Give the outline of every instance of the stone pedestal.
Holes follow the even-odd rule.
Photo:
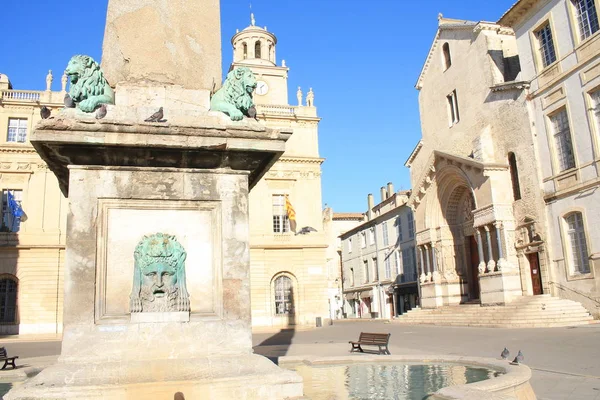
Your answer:
[[[421,307],[424,309],[431,309],[443,306],[443,302],[442,297],[443,294],[441,284],[433,282],[428,282],[426,283],[421,283]]]
[[[71,109],[52,120],[42,120],[30,141],[58,178],[62,189],[69,199],[65,277],[63,346],[59,362],[10,392],[5,399],[171,399],[179,391],[188,399],[279,399],[302,395],[301,378],[293,372],[282,370],[264,357],[252,354],[249,261],[248,191],[280,156],[291,133],[268,129],[253,121],[231,122],[225,115],[209,113],[183,125],[138,122],[127,108],[109,107],[109,117],[100,121]],[[133,284],[136,246],[144,236],[163,233],[174,236],[187,252],[185,264],[189,311],[132,313],[130,299]]]
[[[484,306],[505,305],[511,302],[516,298],[522,296],[521,284],[520,279],[520,275],[518,270],[506,270],[483,274],[479,276],[479,282],[481,294],[481,305]]]

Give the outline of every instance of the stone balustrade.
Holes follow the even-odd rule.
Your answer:
[[[43,93],[39,91],[21,90],[2,90],[0,98],[5,101],[7,100],[18,101],[32,102],[36,102],[40,101],[41,93]]]

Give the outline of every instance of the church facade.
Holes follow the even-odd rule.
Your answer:
[[[253,189],[250,194],[250,238],[252,318],[254,328],[286,327],[296,325],[315,326],[317,318],[329,319],[327,257],[328,240],[323,226],[321,192],[321,165],[324,160],[319,156],[318,141],[318,126],[319,122],[312,89],[304,93],[299,87],[295,94],[297,104],[290,105],[288,99],[288,68],[283,60],[278,65],[276,55],[277,37],[265,28],[256,25],[253,16],[251,25],[232,36],[233,62],[230,68],[248,67],[256,74],[257,86],[254,97],[258,119],[269,127],[293,129],[292,137],[287,141],[285,153]],[[289,221],[286,199],[295,211],[297,227],[294,233]]]
[[[422,137],[405,164],[410,170],[413,190],[408,204],[415,210],[417,256],[420,273],[421,303],[423,308],[433,308],[472,301],[487,305],[507,304],[521,296],[549,293],[548,257],[542,194],[527,110],[527,83],[518,80],[520,68],[514,31],[492,23],[448,19],[440,16],[439,27],[416,86],[419,91]]]

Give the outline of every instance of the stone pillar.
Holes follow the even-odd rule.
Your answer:
[[[485,272],[486,264],[484,259],[484,255],[482,241],[481,233],[480,228],[475,228],[477,237],[478,254],[480,262],[479,261],[478,269],[480,274],[482,274]]]
[[[395,289],[392,296],[393,308],[393,314],[395,314],[391,317],[394,317],[398,315],[397,304],[397,294]]]
[[[497,240],[498,254],[498,258],[497,267],[498,271],[501,271],[504,263],[503,247],[502,238],[502,223],[498,221],[498,222],[495,223]]]
[[[109,0],[108,5],[105,32],[102,51],[102,68],[109,83],[116,87],[122,82],[136,82],[145,81],[160,85],[179,85],[187,89],[196,89],[211,90],[214,82],[219,87],[222,80],[220,7],[220,0],[188,0],[184,2],[159,1],[154,0]]]
[[[430,279],[431,281],[432,273],[430,262],[430,255],[427,244],[424,245],[426,261],[427,269],[427,274],[426,274],[428,282]]]
[[[435,245],[431,242],[430,249],[432,260],[432,269],[433,267],[432,277],[434,282],[438,282],[441,280],[441,276],[438,264],[437,262],[436,251]]]
[[[491,241],[490,227],[487,224],[484,228],[486,233],[486,237],[488,252],[488,260],[487,264],[488,272],[494,272],[495,268],[495,262],[493,258],[492,244]]]
[[[423,246],[421,245],[422,246],[418,246],[419,255],[421,271],[420,280],[422,283],[426,281],[427,276],[426,271],[426,267],[424,262],[423,253]]]

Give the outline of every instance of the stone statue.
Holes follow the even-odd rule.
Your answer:
[[[71,84],[69,94],[80,110],[86,112],[92,112],[102,104],[114,104],[114,92],[104,77],[103,73],[98,63],[94,61],[91,57],[83,55],[76,55],[71,58],[65,71],[70,78]]]
[[[50,69],[46,77],[46,89],[47,91],[51,91],[51,86],[53,81],[53,77],[52,72]]]
[[[61,78],[61,90],[62,92],[66,92],[66,88],[68,80],[68,76],[67,75],[65,70]]]
[[[314,93],[312,89],[313,88],[310,88],[308,94],[307,92],[306,101],[306,105],[309,107],[313,107],[314,105]]]
[[[255,26],[255,18],[253,13],[251,13],[251,26]]]
[[[133,286],[130,298],[130,313],[147,312],[167,312],[190,311],[189,295],[186,287],[185,262],[187,253],[174,236],[160,233],[142,237],[134,252],[134,267]]]
[[[299,85],[297,92],[297,94],[298,106],[302,106],[302,96],[303,94],[300,86]]]
[[[210,103],[211,111],[220,111],[230,116],[231,120],[235,121],[243,119],[244,115],[248,116],[248,110],[254,106],[252,95],[257,85],[256,79],[252,71],[248,68],[244,67],[240,67],[229,72],[223,86],[213,96]]]

